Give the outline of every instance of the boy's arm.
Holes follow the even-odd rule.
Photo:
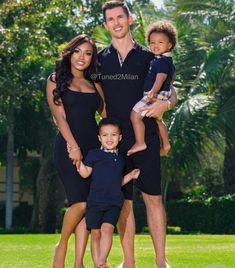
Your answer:
[[[77,165],[77,169],[78,173],[82,176],[80,177],[86,178],[90,176],[92,172],[92,168],[88,166],[84,165],[83,161],[82,163],[81,161],[79,168]]]
[[[159,91],[161,88],[163,84],[167,77],[167,74],[165,73],[158,73],[156,76],[155,82],[154,83],[150,91],[154,93],[160,92]]]
[[[124,176],[122,182],[122,186],[126,184],[133,179],[137,179],[140,173],[140,170],[139,169],[135,169],[133,170]]]

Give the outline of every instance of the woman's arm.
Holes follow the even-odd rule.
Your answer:
[[[100,84],[101,83],[95,83],[95,86],[98,92],[102,99],[102,103],[98,111],[101,117],[103,118],[107,117],[106,108],[105,100],[103,90]]]
[[[55,122],[61,133],[64,138],[69,145],[70,146],[69,157],[73,162],[75,165],[77,161],[80,162],[82,157],[81,152],[79,146],[73,136],[67,121],[66,118],[65,112],[62,103],[60,105],[56,105],[53,100],[53,91],[57,84],[49,79],[47,81],[47,89],[46,87],[47,95],[47,99],[49,106],[50,109]]]
[[[140,173],[140,170],[139,169],[135,169],[133,170],[124,176],[122,182],[122,186],[126,184],[133,179],[137,179]]]
[[[84,165],[84,164],[81,160],[80,165],[80,167],[77,167],[77,170],[81,176],[81,177],[86,178],[90,176],[92,172],[92,168],[88,166]]]

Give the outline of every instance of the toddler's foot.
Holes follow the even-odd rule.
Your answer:
[[[53,262],[53,268],[64,268],[65,254],[66,254],[67,246],[62,246],[64,245],[57,244],[55,247]]]
[[[162,148],[160,150],[160,156],[166,156],[170,150],[171,149],[171,145],[169,144],[162,146]]]
[[[148,146],[144,143],[142,144],[135,144],[132,146],[130,150],[128,150],[127,155],[129,156],[137,152],[145,150],[147,147]]]

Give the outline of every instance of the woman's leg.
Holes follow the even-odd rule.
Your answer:
[[[86,207],[86,203],[84,202],[80,202],[72,205],[68,208],[64,216],[60,239],[58,243],[55,248],[55,253],[53,261],[53,268],[64,268],[64,265],[67,248],[68,241],[72,232],[73,232],[78,223],[79,223],[84,216]]]
[[[85,217],[84,217],[77,226],[75,230],[75,261],[74,268],[85,268],[84,264],[83,263],[83,259],[85,252],[85,251],[87,244],[89,232],[86,228],[86,226]]]

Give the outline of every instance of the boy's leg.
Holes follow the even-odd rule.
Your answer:
[[[108,255],[111,249],[113,236],[114,228],[114,227],[112,224],[108,223],[103,223],[101,227],[101,231],[100,248],[100,254],[98,264],[98,268],[103,268],[107,267],[106,264]]]
[[[162,156],[166,155],[169,151],[171,147],[169,141],[168,132],[167,127],[162,119],[160,120],[156,120],[159,128],[159,134],[161,139],[162,145],[160,151],[160,155]]]
[[[132,109],[131,116],[131,120],[135,136],[135,143],[127,153],[127,155],[130,155],[135,153],[139,151],[145,150],[147,147],[145,141],[145,126],[143,121],[143,117],[138,113],[133,110]]]
[[[125,200],[121,212],[118,222],[117,226],[121,243],[123,251],[124,257],[124,261],[123,268],[135,268],[134,249],[134,242],[135,226],[135,222],[133,210],[133,202],[130,200]]]
[[[100,253],[100,249],[101,229],[102,219],[103,215],[102,206],[100,203],[92,201],[88,201],[87,209],[86,214],[86,223],[88,230],[91,230],[91,252],[94,265],[95,268],[99,267],[98,266],[98,262]]]
[[[100,267],[98,266],[99,264],[100,249],[101,233],[101,229],[92,229],[91,232],[91,252],[94,265],[94,267]]]

